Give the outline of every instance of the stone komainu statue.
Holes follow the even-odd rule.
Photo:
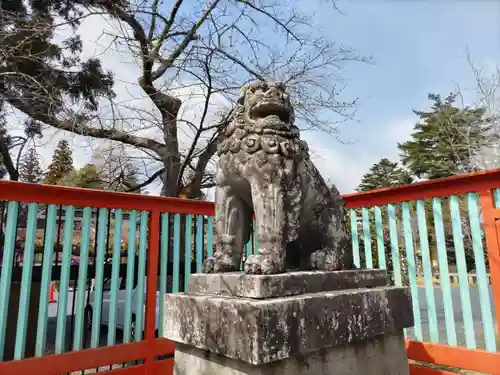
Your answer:
[[[274,274],[292,270],[336,270],[353,268],[351,240],[346,227],[343,199],[335,187],[329,188],[310,159],[307,144],[300,140],[298,128],[294,124],[294,111],[288,94],[282,84],[257,82],[243,88],[233,120],[227,128],[225,138],[218,147],[219,162],[216,176],[215,251],[214,257],[206,259],[203,272],[209,273],[230,272],[239,270],[245,244],[250,238],[252,215],[254,211],[257,224],[256,232],[259,248],[257,253],[248,257],[243,265],[246,274]]]

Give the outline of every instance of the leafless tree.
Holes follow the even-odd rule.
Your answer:
[[[234,102],[241,86],[251,80],[279,80],[285,82],[294,97],[298,123],[303,129],[313,128],[325,131],[336,137],[338,132],[337,123],[354,117],[357,100],[344,101],[340,99],[345,86],[343,68],[347,62],[369,62],[350,48],[325,39],[313,23],[314,13],[298,1],[287,2],[256,0],[219,0],[201,1],[194,4],[180,0],[174,1],[170,9],[159,0],[109,1],[103,0],[86,7],[87,12],[106,12],[114,30],[105,32],[114,42],[108,47],[122,50],[126,47],[140,67],[140,74],[134,78],[152,104],[151,111],[110,98],[108,116],[79,116],[73,105],[71,118],[61,112],[50,114],[30,110],[22,103],[10,99],[10,103],[33,118],[58,129],[85,136],[113,141],[135,148],[149,165],[149,173],[140,187],[145,186],[159,178],[163,180],[162,194],[169,196],[185,195],[192,198],[199,197],[202,189],[214,185],[211,164],[223,130],[230,119]],[[316,11],[331,12],[332,17],[341,16],[333,2],[326,2]],[[183,110],[190,101],[197,101],[196,116],[184,116]],[[183,99],[179,90],[192,92]],[[185,147],[180,143],[185,139]]]
[[[476,160],[476,165],[477,169],[487,169],[500,167],[500,139],[498,136],[500,133],[500,66],[482,67],[476,62],[467,50],[466,58],[474,78],[474,86],[469,90],[473,97],[473,105],[477,108],[484,108],[488,117],[491,128],[490,130],[491,142],[486,146],[481,148],[478,153]]]

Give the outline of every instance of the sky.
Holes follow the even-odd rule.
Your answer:
[[[313,8],[324,0],[308,0],[300,3],[312,10],[317,10],[314,21],[325,37],[352,47],[359,53],[373,59],[371,64],[356,63],[347,65],[342,72],[347,84],[343,99],[360,98],[355,121],[349,121],[340,125],[340,142],[332,137],[316,131],[303,132],[302,136],[314,152],[314,162],[324,177],[335,184],[342,193],[353,192],[368,169],[383,157],[398,161],[397,143],[407,140],[416,121],[412,109],[426,109],[430,104],[426,96],[430,92],[446,95],[460,86],[468,101],[474,97],[466,91],[474,88],[473,74],[466,60],[467,49],[475,63],[485,69],[493,69],[500,61],[500,1],[462,0],[419,1],[373,0],[336,0],[342,15],[322,12],[321,7]],[[105,68],[114,70],[117,77],[116,90],[119,98],[137,96],[137,85],[131,82],[130,77],[138,77],[137,68],[128,56],[104,49],[102,27],[109,27],[103,19],[92,19],[84,22],[80,29],[84,45],[84,57],[98,53]],[[75,166],[80,167],[89,161],[96,146],[88,140],[72,136],[72,142],[75,149]],[[61,132],[50,136],[50,142],[45,142],[42,152],[44,165],[48,165],[57,139],[69,137]],[[151,194],[159,193],[159,185],[150,187]],[[147,109],[150,104],[143,102]]]
[[[373,57],[373,65],[358,64],[347,69],[349,79],[346,94],[361,98],[356,117],[361,123],[348,123],[341,126],[341,139],[350,143],[339,144],[321,135],[311,137],[312,144],[326,152],[323,160],[317,162],[324,174],[329,174],[342,193],[349,193],[358,185],[363,174],[375,163],[383,157],[398,161],[397,143],[408,139],[416,120],[412,109],[428,109],[427,93],[432,92],[446,95],[460,86],[466,97],[473,98],[467,92],[474,88],[474,79],[466,58],[467,49],[477,65],[489,70],[500,63],[500,1],[485,1],[445,0],[437,1],[355,0],[338,2],[339,8],[345,15],[337,17],[335,21],[319,19],[328,35],[356,48],[360,53]]]

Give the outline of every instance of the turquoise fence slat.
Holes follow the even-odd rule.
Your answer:
[[[74,206],[67,206],[65,209],[65,215],[63,237],[63,247],[61,265],[61,270],[58,303],[55,349],[55,353],[59,354],[65,351],[66,322],[68,299],[69,277],[70,272],[72,248],[74,221],[74,216],[75,210]]]
[[[500,189],[495,189],[493,193],[494,197],[494,203],[496,208],[500,207]]]
[[[457,339],[454,315],[453,304],[447,254],[446,244],[443,223],[443,219],[441,201],[439,198],[433,198],[432,202],[433,206],[433,213],[438,260],[441,287],[443,298],[443,307],[444,307],[447,341],[448,345],[455,346],[457,345]]]
[[[375,222],[375,226],[377,242],[378,266],[378,268],[382,269],[386,269],[385,248],[384,239],[383,226],[381,208],[375,205],[374,210]]]
[[[121,255],[122,228],[123,220],[123,214],[121,209],[116,209],[114,213],[113,248],[112,261],[111,284],[109,310],[107,344],[109,346],[114,345],[116,340],[116,318],[118,297],[119,281],[119,275]]]
[[[180,238],[181,234],[180,221],[180,214],[174,214],[174,236],[173,240],[174,244],[173,249],[174,253],[173,254],[173,284],[172,288],[174,293],[179,293],[180,275]]]
[[[403,226],[406,254],[406,258],[408,265],[408,275],[411,292],[415,325],[414,323],[414,333],[417,340],[423,341],[422,326],[420,311],[419,295],[418,290],[417,281],[416,262],[413,244],[412,221],[411,214],[408,202],[404,202],[402,205]]]
[[[134,287],[135,260],[136,250],[137,220],[137,210],[132,210],[129,215],[128,247],[127,252],[126,286],[124,317],[123,340],[124,343],[129,343],[131,339],[132,308],[132,303]]]
[[[36,236],[36,230],[38,207],[38,203],[30,203],[28,206],[28,213],[23,263],[20,295],[18,313],[16,336],[14,356],[14,360],[24,359],[29,309],[30,293],[32,276],[32,272],[34,260],[34,252]]]
[[[161,236],[160,259],[160,274],[159,297],[159,308],[160,312],[159,317],[159,326],[158,328],[160,337],[163,337],[164,321],[164,314],[162,313],[164,304],[164,298],[167,291],[167,278],[169,254],[168,252],[169,238],[169,213],[161,213]]]
[[[199,214],[196,218],[196,270],[197,274],[202,272],[203,260],[203,244],[204,238],[203,233],[204,225],[203,220],[203,216]]]
[[[485,346],[487,351],[496,352],[495,328],[493,322],[492,309],[489,292],[489,283],[486,269],[484,248],[482,242],[481,229],[479,221],[479,207],[477,194],[473,193],[468,193],[468,209],[472,242],[475,261],[475,265],[481,312],[485,341]]]
[[[213,254],[213,217],[208,215],[207,220],[207,256],[212,258]]]
[[[387,207],[388,212],[389,230],[391,249],[392,263],[393,267],[394,281],[396,286],[402,286],[402,280],[400,259],[399,250],[398,238],[397,219],[395,207],[390,204]]]
[[[424,284],[427,306],[427,310],[429,325],[430,337],[432,343],[439,343],[439,336],[435,297],[433,281],[431,260],[428,239],[428,232],[426,220],[425,205],[424,201],[418,199],[416,209],[419,232],[420,248],[422,256],[422,261],[424,276]]]
[[[351,225],[352,246],[353,256],[353,260],[354,264],[356,267],[360,267],[359,241],[358,232],[357,217],[357,213],[355,209],[350,209],[349,213]]]
[[[250,236],[249,241],[246,243],[245,248],[245,252],[247,257],[251,255],[252,255],[252,236]]]
[[[252,228],[254,228],[253,233],[254,233],[253,237],[254,245],[254,253],[257,253],[259,248],[258,240],[257,229],[257,224],[256,220],[253,220]]]
[[[52,204],[47,207],[45,236],[43,256],[41,288],[37,324],[37,330],[35,346],[35,356],[42,356],[45,350],[47,329],[48,311],[50,285],[52,268],[52,261],[54,246],[54,238],[56,231],[56,219],[57,209],[56,205]],[[3,343],[0,347],[3,347]]]
[[[138,271],[138,277],[136,293],[136,309],[135,332],[135,341],[137,342],[141,341],[144,324],[144,299],[146,290],[145,287],[147,248],[148,215],[148,211],[142,211],[140,216],[139,237],[139,248]]]
[[[92,213],[92,209],[89,207],[85,207],[83,211],[81,234],[80,253],[80,259],[78,277],[76,295],[76,304],[73,349],[76,350],[80,350],[82,346],[84,323],[84,311],[86,291],[87,276],[89,255],[90,235]]]
[[[455,250],[461,301],[461,306],[465,329],[466,348],[471,349],[476,349],[476,344],[471,307],[470,291],[468,283],[467,270],[463,240],[461,215],[460,214],[459,201],[457,196],[450,196],[450,210],[452,225],[453,237]]]
[[[191,271],[192,247],[192,214],[188,214],[184,216],[186,217],[185,226],[185,246],[184,263],[185,261],[184,268],[184,291],[188,291],[188,282],[190,277]]]
[[[371,242],[370,225],[368,208],[362,208],[363,235],[364,241],[365,262],[366,268],[373,268],[372,249]]]
[[[95,271],[95,282],[94,293],[92,322],[90,346],[91,348],[95,348],[99,345],[102,302],[103,287],[104,265],[104,261],[106,241],[106,235],[108,224],[108,209],[100,208],[98,216],[98,234],[96,254]]]
[[[7,212],[7,222],[3,247],[2,266],[0,280],[0,296],[2,296],[2,301],[8,301],[1,304],[0,313],[0,360],[3,360],[7,320],[8,306],[8,302],[10,297],[10,293],[12,277],[12,266],[14,258],[18,214],[19,206],[18,202],[9,202]]]
[[[468,193],[468,209],[470,226],[476,269],[476,273],[482,319],[485,341],[486,350],[492,352],[496,352],[495,329],[493,322],[492,309],[490,299],[487,274],[482,241],[481,230],[479,219],[478,198],[476,193]]]

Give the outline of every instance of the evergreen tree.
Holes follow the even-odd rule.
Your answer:
[[[360,184],[357,189],[359,191],[367,191],[385,187],[397,186],[403,184],[409,184],[413,182],[411,175],[405,170],[399,167],[397,162],[392,162],[386,158],[383,158],[377,163],[373,165],[367,173],[363,176]]]
[[[47,174],[46,174],[44,182],[46,184],[57,185],[61,179],[73,171],[74,171],[72,155],[72,151],[69,144],[66,140],[60,140],[52,158],[52,163],[49,165]]]
[[[96,166],[92,163],[88,163],[83,167],[77,170],[74,170],[67,174],[61,179],[58,181],[58,185],[84,188],[104,190],[105,188],[105,184],[100,175],[100,172]]]
[[[459,173],[477,171],[474,158],[479,151],[493,142],[495,137],[491,135],[491,121],[486,117],[484,108],[459,108],[455,105],[456,95],[451,93],[443,101],[439,95],[429,94],[429,100],[433,101],[430,111],[413,111],[419,116],[421,121],[415,125],[410,141],[398,144],[398,147],[402,153],[402,162],[413,175],[427,179],[432,179],[451,176]]]
[[[20,180],[25,182],[36,183],[40,183],[43,179],[43,171],[40,164],[39,160],[39,156],[36,151],[34,147],[31,147],[27,152],[22,159],[19,170]]]

